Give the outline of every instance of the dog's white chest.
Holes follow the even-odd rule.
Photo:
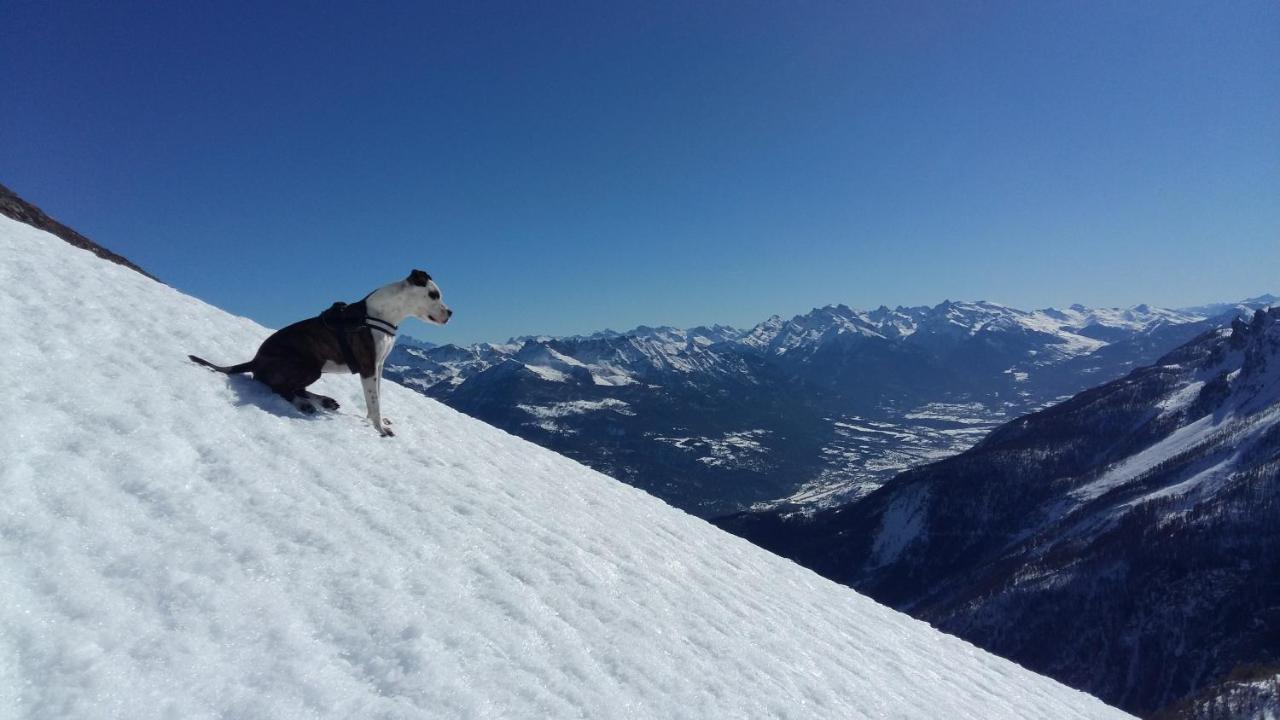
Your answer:
[[[375,357],[377,358],[376,365],[380,369],[393,348],[395,341],[395,337],[384,335],[380,333],[374,333],[374,339]]]
[[[346,373],[350,371],[346,363],[337,363],[326,360],[322,368],[322,373],[328,374],[331,373]]]
[[[375,367],[380,371],[385,360],[394,346],[394,337],[375,332],[373,333],[374,341]],[[345,362],[337,362],[330,360],[326,360],[320,371],[325,374],[335,373],[342,374],[350,373],[350,369]]]

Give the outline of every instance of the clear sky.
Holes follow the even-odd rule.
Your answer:
[[[1186,305],[1280,291],[1280,4],[1273,2],[665,2],[153,3],[4,1],[0,35],[0,182],[176,287],[232,311],[277,327],[423,267],[436,277],[457,315],[445,330],[410,323],[408,332],[436,343],[653,325],[748,324],[838,301],[860,307],[982,298],[1031,308],[1072,303]]]

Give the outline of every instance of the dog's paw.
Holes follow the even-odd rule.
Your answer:
[[[298,410],[305,414],[309,415],[314,414],[317,412],[315,405],[309,402],[305,402],[297,405]]]
[[[387,421],[384,419],[380,420],[372,418],[368,419],[374,427],[380,434],[383,437],[392,437],[395,435],[387,425]]]
[[[337,401],[326,397],[321,400],[321,404],[324,409],[332,411],[338,410],[340,406]]]

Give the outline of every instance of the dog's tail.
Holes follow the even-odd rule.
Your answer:
[[[228,367],[219,366],[194,355],[188,355],[189,359],[196,363],[220,372],[228,374],[238,374],[252,371],[254,362],[251,361]]]

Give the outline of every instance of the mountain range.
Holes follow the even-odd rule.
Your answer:
[[[865,495],[904,468],[964,451],[1001,422],[1116,378],[1239,314],[1277,301],[1266,295],[1239,302],[1177,310],[1142,305],[1125,309],[1073,307],[1028,311],[984,301],[861,311],[842,305],[827,306],[792,318],[772,317],[749,329],[716,326],[691,328],[651,327],[567,337],[522,337],[503,343],[397,347],[387,364],[387,375],[444,403],[646,490],[689,512],[710,517],[753,507],[813,510]]]
[[[1163,712],[1168,717],[1264,717],[1260,714],[1213,713],[1214,707],[1276,708],[1275,679],[1280,672],[1280,412],[1280,308],[1271,308],[1203,333],[1145,368],[999,427],[965,453],[903,472],[863,499],[816,512],[752,511],[722,519],[719,524],[767,548],[983,647],[1142,716]]]

